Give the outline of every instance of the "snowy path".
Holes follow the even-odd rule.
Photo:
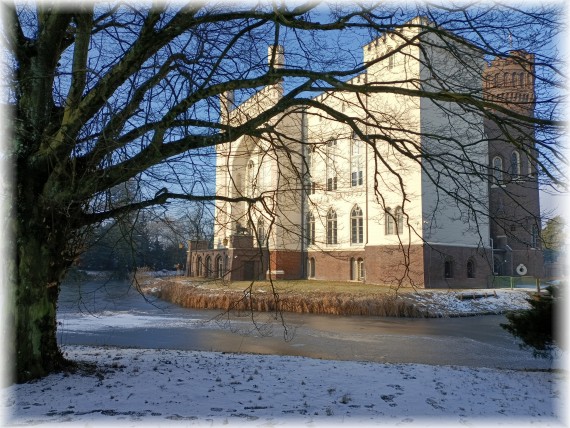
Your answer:
[[[564,426],[560,403],[564,401],[565,372],[519,371],[461,367],[320,360],[300,357],[292,357],[167,350],[147,350],[69,346],[64,348],[69,358],[98,364],[99,369],[92,372],[83,371],[73,374],[55,374],[33,383],[12,386],[3,390],[8,425],[73,426],[209,426],[213,425],[286,426],[376,425],[380,423],[385,426],[490,426]]]

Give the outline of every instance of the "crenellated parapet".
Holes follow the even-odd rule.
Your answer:
[[[483,72],[483,80],[484,96],[487,100],[506,104],[513,110],[532,116],[534,111],[535,101],[534,84],[535,86],[534,61],[534,54],[521,50],[510,51],[509,56],[493,59],[485,68]]]

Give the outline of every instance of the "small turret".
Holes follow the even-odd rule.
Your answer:
[[[284,48],[280,45],[272,45],[268,47],[268,64],[270,68],[279,69],[285,66]]]

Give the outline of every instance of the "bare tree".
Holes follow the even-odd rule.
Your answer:
[[[14,332],[16,375],[18,382],[42,376],[66,364],[56,342],[56,306],[60,282],[75,258],[86,228],[132,211],[164,203],[171,199],[256,204],[271,210],[269,194],[245,193],[235,196],[215,196],[213,186],[214,145],[229,144],[244,135],[265,140],[280,161],[280,168],[296,168],[295,157],[304,156],[303,148],[294,151],[286,143],[292,139],[274,125],[285,112],[303,111],[316,118],[326,116],[346,124],[377,156],[377,184],[391,174],[393,185],[401,189],[402,206],[406,210],[405,176],[386,161],[386,146],[406,162],[420,162],[434,186],[441,190],[442,203],[452,201],[473,213],[482,205],[470,191],[470,175],[489,180],[488,162],[458,156],[464,149],[462,135],[440,135],[440,128],[413,130],[396,111],[384,110],[381,105],[365,105],[368,94],[392,94],[408,103],[429,102],[464,118],[464,130],[481,117],[503,130],[509,145],[522,144],[517,131],[534,129],[537,151],[526,149],[545,185],[563,183],[560,146],[561,62],[554,40],[563,29],[561,11],[556,5],[532,6],[520,10],[504,5],[441,7],[426,5],[405,9],[390,5],[316,5],[308,3],[290,7],[263,4],[238,7],[191,2],[181,5],[82,4],[73,8],[61,3],[3,4],[5,55],[9,87],[5,101],[10,107],[13,136],[8,155],[16,167],[11,214],[16,256],[9,321]],[[513,48],[535,53],[533,64],[521,56],[520,65],[533,71],[536,87],[535,114],[530,115],[484,96],[474,80],[461,83],[444,67],[430,62],[432,50],[446,50],[456,63],[476,74],[481,61],[507,57]],[[418,59],[428,74],[417,80],[354,81],[353,77],[406,51],[406,46],[419,49]],[[270,108],[253,113],[236,123],[221,120],[219,98],[231,89],[236,105],[262,88],[283,82],[284,94]],[[400,39],[400,48],[364,60],[353,50],[386,32]],[[315,95],[322,94],[353,94],[350,102],[371,113],[360,117],[334,108]],[[108,190],[131,179],[138,183],[137,199],[117,206],[107,203]],[[266,63],[267,45],[288,45],[288,66]],[[436,151],[422,151],[413,132],[441,144]],[[405,28],[415,30],[408,38]],[[296,173],[304,181],[303,170]]]

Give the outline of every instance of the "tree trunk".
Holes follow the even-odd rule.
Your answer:
[[[54,264],[49,261],[61,259],[61,255],[54,255],[47,244],[49,239],[37,234],[30,233],[18,235],[18,278],[14,295],[15,303],[15,344],[16,382],[22,382],[44,376],[63,367],[66,363],[58,347],[56,336],[57,321],[56,312],[60,281],[59,276],[64,272],[56,273],[61,267],[61,263]]]

